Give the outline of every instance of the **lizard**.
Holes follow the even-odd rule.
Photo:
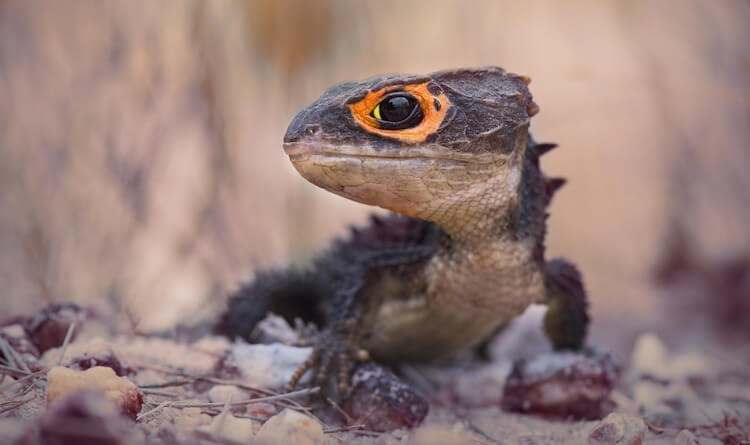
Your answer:
[[[312,184],[349,199],[392,211],[388,216],[372,216],[368,226],[353,229],[347,238],[338,238],[308,266],[292,266],[259,272],[252,283],[245,284],[229,298],[228,307],[217,325],[217,332],[246,338],[268,311],[313,323],[319,330],[312,340],[313,351],[286,386],[290,391],[307,371],[313,371],[315,384],[332,380],[341,395],[349,392],[349,374],[355,360],[372,359],[386,364],[439,361],[478,346],[532,303],[547,303],[544,330],[555,349],[578,349],[583,345],[589,320],[586,295],[579,271],[565,259],[544,259],[547,205],[564,180],[543,175],[538,158],[557,144],[537,144],[529,134],[530,118],[539,112],[528,88],[530,78],[495,67],[447,69],[424,75],[390,74],[335,85],[293,118],[283,139],[283,149],[296,170]]]

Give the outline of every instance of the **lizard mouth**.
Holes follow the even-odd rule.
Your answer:
[[[420,146],[411,146],[400,149],[379,150],[369,146],[333,145],[325,145],[300,142],[285,142],[282,147],[292,162],[303,161],[312,157],[327,158],[381,159],[388,160],[433,160],[480,164],[496,162],[498,160],[492,156],[482,156],[475,153],[458,153],[438,145]]]

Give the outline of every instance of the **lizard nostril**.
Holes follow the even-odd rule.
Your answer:
[[[310,136],[312,136],[316,134],[320,131],[320,126],[315,124],[310,124],[305,127],[305,133]]]

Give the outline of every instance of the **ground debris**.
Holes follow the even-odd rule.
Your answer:
[[[212,422],[208,426],[199,427],[197,431],[205,433],[240,443],[247,443],[253,439],[254,423],[251,419],[237,418],[232,415],[228,402],[224,409],[220,414],[213,418]]]
[[[87,320],[94,317],[94,312],[88,309],[84,309],[73,303],[53,303],[29,317],[24,321],[23,325],[32,343],[36,346],[41,354],[50,349],[61,346],[71,325],[76,324],[80,327],[81,324]],[[74,331],[72,340],[79,333]]]
[[[642,445],[647,431],[646,423],[639,417],[618,413],[611,413],[598,424],[591,432],[588,437],[588,445]]]
[[[311,351],[311,348],[300,348],[277,343],[267,345],[263,344],[249,344],[242,341],[237,341],[226,350],[225,355],[216,362],[215,375],[224,378],[239,378],[248,385],[267,388],[279,388],[285,385],[299,366],[303,363]]]
[[[293,444],[297,445],[320,445],[326,443],[322,425],[316,420],[311,417],[290,409],[286,409],[265,422],[256,435],[255,442],[259,445]]]
[[[277,343],[261,345],[212,337],[186,341],[177,338],[91,330],[93,322],[65,347],[47,350],[38,361],[42,372],[0,372],[0,418],[0,438],[8,443],[104,443],[108,444],[159,443],[182,445],[205,443],[283,443],[344,444],[460,443],[475,444],[516,443],[542,445],[562,443],[629,443],[690,445],[694,443],[744,445],[750,438],[748,371],[702,353],[672,351],[652,333],[638,341],[624,378],[616,384],[617,368],[609,356],[591,351],[579,353],[549,351],[539,338],[533,354],[515,344],[528,342],[543,313],[538,307],[527,313],[527,322],[515,325],[530,331],[499,340],[494,351],[504,351],[486,363],[468,358],[448,366],[416,367],[404,379],[377,364],[363,364],[353,372],[351,397],[338,402],[318,396],[318,390],[305,389],[279,394],[278,389],[310,351]],[[121,373],[142,390],[143,406],[127,413],[138,412],[136,423],[128,419],[101,392],[85,396],[95,384],[72,385],[46,407],[45,394],[60,387],[59,372],[66,378],[93,372],[107,373],[107,382],[122,382]],[[98,423],[87,432],[96,438],[71,436],[60,426],[71,420],[60,415],[58,405],[76,408],[87,422]],[[18,338],[26,338],[26,333],[17,322],[1,331]],[[609,409],[613,414],[601,421],[575,421],[597,411],[604,415]],[[524,401],[534,402],[518,412],[502,412],[501,405],[523,406]],[[103,401],[109,403],[114,416],[92,409]],[[21,343],[6,341],[20,354]],[[118,393],[119,385],[100,386]],[[747,363],[740,355],[732,363]],[[62,357],[63,368],[53,368]]]
[[[113,401],[122,414],[134,419],[141,410],[144,399],[143,392],[125,377],[118,377],[110,367],[97,366],[84,371],[78,371],[63,367],[54,367],[47,374],[47,403],[52,404],[57,399],[73,392],[83,389],[101,390],[109,401]]]
[[[80,389],[65,394],[58,402],[51,405],[49,410],[15,443],[19,445],[42,445],[51,444],[68,445],[79,444],[102,445],[125,445],[142,443],[144,436],[138,429],[132,428],[132,424],[102,391],[85,389]]]
[[[529,361],[517,363],[505,384],[502,402],[503,408],[509,411],[540,414],[560,418],[585,419],[599,419],[609,408],[607,404],[610,394],[616,385],[619,374],[619,366],[609,354],[599,353],[591,350],[586,352],[551,353],[541,355]]]
[[[343,402],[343,408],[352,418],[352,423],[364,425],[368,429],[374,431],[390,431],[401,428],[413,428],[421,424],[430,409],[427,401],[410,387],[391,372],[373,363],[367,363],[358,367],[352,378],[353,389],[351,395]]]
[[[110,368],[114,371],[116,375],[122,377],[136,373],[135,368],[126,365],[111,351],[91,355],[87,353],[82,356],[73,358],[70,362],[69,366],[73,369],[82,370],[86,370],[94,367],[101,366]]]

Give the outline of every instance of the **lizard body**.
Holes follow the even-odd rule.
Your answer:
[[[564,181],[545,177],[539,169],[539,156],[555,145],[534,143],[528,132],[529,119],[539,111],[527,88],[529,79],[493,67],[441,71],[423,76],[387,75],[336,85],[295,117],[284,136],[284,149],[296,169],[310,182],[347,198],[396,212],[387,217],[373,217],[369,227],[354,229],[349,239],[339,239],[309,267],[296,267],[259,273],[254,282],[236,292],[218,328],[224,333],[246,337],[269,309],[290,319],[298,316],[314,322],[323,329],[313,354],[292,382],[309,368],[316,368],[319,381],[338,366],[340,387],[345,388],[349,360],[361,347],[377,360],[388,362],[415,362],[442,359],[477,345],[533,302],[549,303],[545,329],[556,348],[580,348],[588,321],[584,289],[576,268],[563,260],[544,261],[545,210],[554,192]]]

